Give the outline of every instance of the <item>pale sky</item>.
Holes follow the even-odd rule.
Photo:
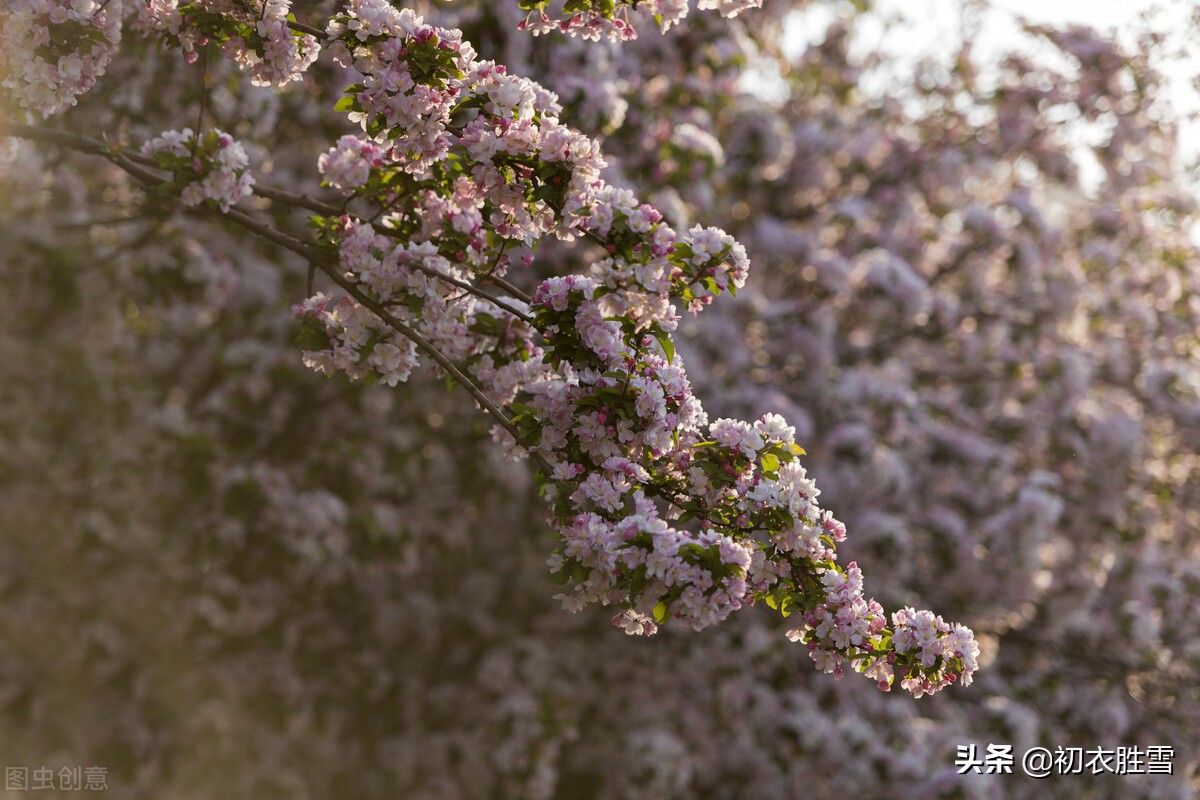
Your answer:
[[[1119,39],[1133,40],[1141,13],[1156,8],[1163,18],[1154,29],[1173,31],[1182,36],[1187,29],[1183,22],[1195,4],[1186,0],[988,0],[990,8],[975,43],[976,55],[987,58],[1023,45],[1016,21],[1017,14],[1039,23],[1084,23],[1104,31],[1115,30]],[[897,57],[901,63],[916,62],[928,57],[950,57],[960,42],[964,0],[878,0],[877,6],[882,15],[901,15],[909,21],[900,24],[893,20],[864,26],[865,32],[858,42],[859,47],[883,50]],[[1200,48],[1179,40],[1175,45],[1198,53],[1184,61],[1157,65],[1170,80],[1170,100],[1178,116],[1200,112],[1200,95],[1190,83],[1200,72]],[[800,49],[804,42],[819,38],[833,15],[826,4],[816,4],[797,16],[787,32]],[[1193,122],[1181,126],[1180,142],[1184,157],[1191,158],[1200,155],[1200,124]]]

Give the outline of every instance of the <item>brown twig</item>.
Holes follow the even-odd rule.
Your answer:
[[[227,219],[262,238],[305,258],[308,263],[326,274],[340,287],[394,330],[409,339],[424,353],[431,358],[471,395],[517,442],[521,442],[520,432],[502,410],[486,397],[482,390],[433,344],[389,312],[382,304],[371,298],[341,272],[335,259],[318,247],[277,230],[238,209],[232,208],[223,212],[199,206],[191,212],[203,216],[215,216]],[[148,171],[128,157],[102,142],[67,132],[10,123],[5,123],[4,134],[68,147],[86,153],[103,156],[148,187],[152,188],[167,182]],[[429,269],[438,277],[458,285],[462,283]]]
[[[289,28],[295,31],[308,34],[320,41],[326,41],[328,37],[325,32],[317,28],[298,22],[288,21],[287,24]]]
[[[327,216],[338,217],[344,213],[341,209],[301,194],[297,194],[271,187],[256,184],[254,188],[255,194],[265,198],[317,212]]]

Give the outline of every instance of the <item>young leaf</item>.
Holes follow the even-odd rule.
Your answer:
[[[660,345],[664,353],[666,359],[669,363],[674,361],[675,349],[670,336],[667,332],[658,329],[653,335]]]

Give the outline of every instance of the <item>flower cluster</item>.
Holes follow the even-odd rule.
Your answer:
[[[535,327],[546,335],[549,361],[568,363],[575,381],[544,381],[530,393],[527,440],[537,439],[531,448],[552,465],[554,516],[565,540],[550,565],[573,590],[560,596],[566,608],[577,609],[589,602],[613,603],[625,609],[613,621],[631,633],[650,634],[669,617],[699,629],[720,620],[749,600],[761,598],[786,616],[801,611],[807,627],[793,631],[790,638],[806,641],[816,666],[841,678],[845,662],[889,691],[898,669],[902,687],[919,697],[959,680],[969,685],[978,648],[965,628],[951,629],[929,611],[897,613],[890,631],[882,606],[862,595],[862,574],[853,562],[845,571],[836,564],[835,544],[845,538],[845,528],[816,502],[819,491],[798,462],[793,428],[780,415],[768,414],[753,423],[721,418],[710,424],[678,361],[661,357],[673,353],[669,335],[656,322],[649,325],[656,335],[643,336],[629,317],[608,318],[599,312],[598,284],[585,278],[563,278],[546,281],[534,297]],[[666,503],[677,527],[660,518],[652,497]],[[685,290],[692,278],[681,270],[672,285]],[[698,250],[697,235],[701,231],[679,249]],[[697,522],[696,532],[682,525]]]
[[[253,0],[249,3],[230,0],[200,0],[182,4],[177,0],[149,0],[139,11],[136,25],[147,33],[156,32],[174,46],[181,48],[189,64],[199,58],[198,49],[214,43],[222,45],[224,54],[249,73],[254,85],[284,86],[299,79],[319,55],[319,44],[313,36],[292,30],[287,23],[295,20],[290,12],[291,0]]]
[[[383,149],[373,142],[351,135],[340,137],[335,147],[319,157],[318,168],[326,185],[336,188],[348,196],[366,185],[371,175],[372,170],[384,166]]]
[[[698,226],[677,233],[656,209],[599,179],[602,162],[596,143],[558,123],[556,99],[536,84],[474,57],[458,32],[427,27],[419,16],[375,0],[354,0],[330,27],[335,52],[364,75],[337,107],[362,124],[371,141],[340,141],[320,162],[328,183],[381,206],[380,228],[348,217],[318,219],[317,227],[362,301],[316,296],[297,308],[316,344],[304,354],[310,367],[393,382],[405,379],[416,362],[411,340],[442,354],[510,417],[496,432],[514,457],[536,457],[562,543],[550,560],[565,607],[576,611],[593,602],[618,607],[614,622],[630,633],[650,634],[671,618],[698,630],[761,598],[785,615],[800,611],[812,630],[804,634],[820,665],[840,675],[843,661],[890,689],[893,663],[906,667],[904,687],[917,694],[935,690],[974,670],[967,644],[944,645],[951,630],[938,626],[910,659],[906,634],[895,640],[881,607],[861,595],[861,574],[837,565],[835,547],[845,528],[815,501],[819,493],[801,465],[793,427],[776,414],[755,421],[710,420],[692,390],[673,343],[677,300],[695,312],[745,284],[749,264],[744,248],[722,230]],[[476,287],[507,270],[506,248],[527,246],[550,234],[566,240],[584,238],[603,247],[589,274],[549,278],[527,303],[488,296]],[[923,657],[938,646],[940,658]]]
[[[371,373],[388,386],[392,386],[407,379],[417,362],[414,345],[389,329],[373,314],[347,297],[337,301],[323,293],[318,293],[294,309],[295,315],[307,323],[302,345],[317,344],[321,349],[305,350],[303,354],[305,366],[328,375],[340,371],[354,379],[362,378]]]
[[[459,91],[447,82],[460,79],[475,57],[469,46],[464,49],[456,33],[424,25],[411,8],[398,11],[382,0],[351,0],[345,12],[332,17],[327,29],[334,58],[345,66],[354,66],[363,76],[363,83],[350,88],[337,109],[350,111],[352,121],[360,122],[365,132],[382,143],[391,141],[389,151],[393,160],[405,162],[411,172],[418,172],[444,157],[448,149],[447,126]],[[388,138],[392,130],[402,135]]]
[[[892,631],[886,629],[886,615],[878,602],[864,599],[861,569],[852,561],[845,572],[828,571],[821,576],[826,598],[821,605],[803,615],[805,626],[788,631],[788,639],[805,641],[818,668],[839,678],[844,674],[844,665],[848,664],[878,682],[879,688],[889,691],[898,673],[901,677],[901,686],[916,697],[931,693],[959,679],[964,686],[970,685],[977,663],[979,648],[970,631],[960,625],[951,626],[929,611],[906,608],[891,614]],[[961,664],[961,670],[941,670],[945,663]],[[884,658],[872,658],[872,653],[886,652]],[[867,660],[865,668],[855,662],[859,659]]]
[[[470,271],[447,260],[432,241],[406,242],[379,232],[371,225],[342,216],[327,233],[339,241],[340,265],[347,277],[357,283],[395,319],[409,325],[451,360],[476,362],[496,382],[517,385],[527,377],[520,374],[520,365],[540,351],[528,340],[528,330],[491,302],[459,289],[473,277]],[[367,378],[393,385],[406,379],[418,362],[413,341],[396,332],[386,321],[349,297],[335,301],[322,293],[293,309],[305,323],[305,364],[323,373],[343,372],[353,379]],[[516,353],[497,352],[499,341]],[[518,364],[504,369],[511,359]]]
[[[11,0],[0,12],[0,100],[7,94],[21,108],[37,112],[46,117],[75,105],[77,96],[91,88],[106,69],[120,40],[122,0],[100,3],[93,0]]]
[[[637,39],[637,31],[629,15],[630,11],[638,11],[643,17],[654,19],[664,32],[682,21],[689,12],[689,0],[590,0],[567,0],[563,3],[561,17],[548,13],[551,0],[518,0],[522,9],[528,12],[520,27],[536,35],[558,31],[596,42],[603,38],[618,41]],[[762,0],[700,0],[698,7],[701,11],[716,10],[728,17],[735,17],[745,9],[762,7]]]
[[[228,134],[218,130],[211,130],[199,137],[189,127],[179,131],[169,131],[143,144],[141,151],[143,156],[154,157],[160,168],[170,171],[173,177],[166,187],[179,191],[182,202],[186,205],[197,205],[210,200],[224,211],[252,193],[254,178],[248,170],[248,157],[243,147]]]

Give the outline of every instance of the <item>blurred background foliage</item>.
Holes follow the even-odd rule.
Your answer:
[[[672,32],[617,46],[519,33],[517,3],[416,3],[440,23],[461,27],[479,51],[559,92],[568,122],[603,140],[612,179],[657,204],[675,224],[722,225],[746,243],[754,265],[749,290],[683,326],[681,352],[710,414],[783,412],[797,428],[825,503],[849,525],[843,559],[862,563],[870,592],[889,605],[924,604],[977,630],[985,656],[976,685],[916,702],[817,674],[771,616],[750,609],[702,635],[668,629],[649,641],[623,637],[599,610],[572,616],[559,609],[544,566],[552,541],[527,467],[505,463],[473,405],[426,374],[393,390],[328,380],[302,368],[290,306],[304,297],[304,264],[237,231],[165,206],[98,159],[25,143],[0,173],[0,746],[5,766],[105,765],[112,797],[676,798],[923,797],[1193,798],[1200,702],[1200,509],[1195,468],[1200,437],[1200,303],[1193,192],[1180,175],[1176,120],[1164,100],[1153,35],[1129,47],[1085,27],[1026,29],[1032,51],[983,62],[968,37],[950,61],[899,68],[884,53],[854,54],[855,31],[877,23],[869,8],[827,2],[807,9],[824,30],[803,48],[787,38],[798,4],[773,3],[731,21],[700,13]],[[249,86],[234,66],[214,57],[208,67],[210,122],[246,140],[261,181],[315,191],[315,158],[347,129],[330,107],[347,78],[325,59],[287,93]],[[195,120],[204,84],[200,67],[129,33],[100,84],[51,125],[130,145]],[[955,747],[970,743],[1057,747],[1173,746],[1174,776],[958,776]],[[587,266],[586,246],[546,245],[521,283]],[[265,203],[255,211],[302,235],[304,217]],[[319,24],[331,3],[296,4],[301,19]]]

